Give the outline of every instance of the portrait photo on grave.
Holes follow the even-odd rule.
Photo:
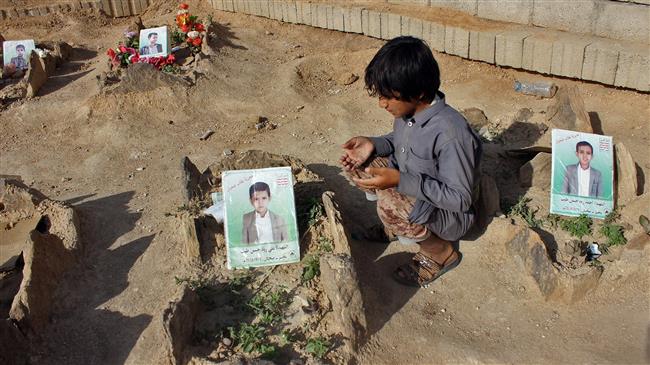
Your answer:
[[[229,268],[253,267],[298,262],[300,258],[297,221],[294,198],[292,173],[290,167],[280,167],[252,170],[236,170],[222,172],[224,208],[224,222]]]
[[[3,41],[3,66],[6,67],[12,65],[17,69],[26,70],[29,66],[29,59],[32,51],[35,50],[35,41],[30,39],[31,40],[25,40]]]
[[[161,27],[140,30],[139,43],[139,51],[141,57],[148,57],[167,56],[169,53],[169,38],[167,28],[168,27],[165,26]]]
[[[573,216],[584,214],[596,218],[604,218],[613,208],[613,166],[613,137],[565,130],[555,129],[552,132],[552,144],[551,213]]]

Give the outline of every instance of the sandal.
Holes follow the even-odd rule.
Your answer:
[[[416,287],[426,287],[447,272],[459,265],[462,259],[462,253],[454,250],[442,264],[438,263],[421,252],[416,253],[411,262],[400,266],[393,272],[393,278],[401,284]],[[458,258],[452,262],[448,262],[455,252]]]

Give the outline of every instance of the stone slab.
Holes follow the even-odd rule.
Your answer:
[[[572,39],[569,37],[562,37],[562,38],[554,42],[552,48],[551,73],[550,74],[576,78],[580,78],[582,74],[582,69],[584,61],[584,53],[586,46],[591,42],[585,39]]]
[[[410,36],[422,39],[424,39],[423,34],[423,20],[417,18],[402,16],[402,29],[401,34],[406,36]]]
[[[300,19],[300,23],[303,24],[308,25],[312,25],[312,4],[307,2],[300,2],[299,1],[298,6],[302,15]]]
[[[467,13],[471,15],[477,15],[478,11],[478,0],[430,0],[430,6],[433,7],[449,8]]]
[[[650,46],[646,46],[635,49],[629,48],[622,49],[619,53],[618,62],[615,76],[614,85],[617,86],[630,88],[642,91],[650,91]]]
[[[522,68],[522,62],[524,40],[531,34],[524,32],[504,32],[495,35],[495,64],[502,66],[507,66],[517,68]]]
[[[521,24],[530,24],[532,19],[533,5],[533,0],[519,0],[515,1],[509,0],[492,0],[488,1],[478,1],[477,15],[482,18],[507,22],[511,22]]]
[[[495,63],[495,55],[496,33],[484,31],[470,31],[469,59],[477,60],[493,64]]]
[[[423,24],[423,38],[428,44],[430,48],[439,52],[444,52],[445,50],[446,31],[444,25],[439,23],[424,21]]]
[[[367,33],[364,31],[366,35],[377,38],[381,38],[381,13],[376,11],[370,10],[367,12],[368,16],[368,28]]]
[[[593,21],[595,19],[597,7],[595,0],[581,0],[579,1],[534,1],[533,8],[532,24],[536,26],[587,34],[591,33]]]
[[[615,43],[604,41],[598,41],[590,44],[585,48],[585,52],[581,78],[585,80],[595,81],[610,85],[614,84],[617,68],[619,55],[621,47]]]
[[[286,13],[286,21],[290,23],[296,24],[298,23],[298,19],[296,3],[293,1],[288,1],[290,2],[285,2],[286,6],[285,5]]]
[[[349,9],[348,9],[346,13],[344,14],[345,18],[345,31],[348,32],[361,34],[363,33],[362,22],[362,13],[363,9],[359,7],[354,7]]]
[[[468,58],[469,54],[469,31],[466,29],[458,27],[446,26],[445,29],[445,45],[444,52],[450,54],[456,55],[461,57]]]
[[[636,164],[630,153],[623,143],[615,143],[616,169],[616,203],[618,206],[626,204],[637,198],[638,186],[637,173]]]
[[[637,4],[623,3],[608,1],[600,1],[598,5],[599,10],[594,23],[593,35],[609,38],[648,43],[650,39],[650,6]]]
[[[331,25],[329,28],[334,30],[341,31],[345,31],[345,25],[344,8],[338,6],[334,6],[332,10],[332,20]]]
[[[327,29],[328,27],[328,16],[327,18],[328,10],[329,5],[319,4],[317,7],[317,22],[315,25],[318,27]]]
[[[389,15],[388,13],[387,38],[384,39],[392,39],[400,36],[402,31],[402,16],[398,14],[394,14],[390,13]],[[382,34],[383,39],[384,38],[384,34]],[[383,22],[383,17],[382,20]],[[383,26],[382,29],[383,31]]]
[[[553,44],[552,40],[534,36],[524,38],[524,40],[522,59],[522,68],[529,70],[547,74],[551,73],[551,65]]]

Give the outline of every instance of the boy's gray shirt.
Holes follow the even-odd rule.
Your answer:
[[[426,109],[407,119],[399,118],[394,119],[393,132],[383,136],[370,138],[375,148],[375,153],[379,156],[389,156],[390,165],[400,171],[400,181],[396,191],[402,194],[415,197],[417,200],[409,218],[412,223],[425,224],[429,222],[432,213],[436,208],[459,213],[470,211],[474,202],[478,195],[478,186],[480,179],[479,165],[482,152],[481,140],[460,113],[445,103],[444,93],[438,92],[434,103]]]

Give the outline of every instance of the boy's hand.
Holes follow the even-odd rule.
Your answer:
[[[400,179],[400,174],[399,170],[391,168],[367,168],[364,171],[373,177],[364,179],[353,178],[353,180],[359,187],[371,190],[373,189],[377,189],[381,190],[396,187],[398,186]]]
[[[340,163],[345,169],[349,171],[359,167],[368,160],[374,150],[374,146],[369,138],[360,136],[356,137],[353,137],[342,145],[344,152],[340,159]]]

